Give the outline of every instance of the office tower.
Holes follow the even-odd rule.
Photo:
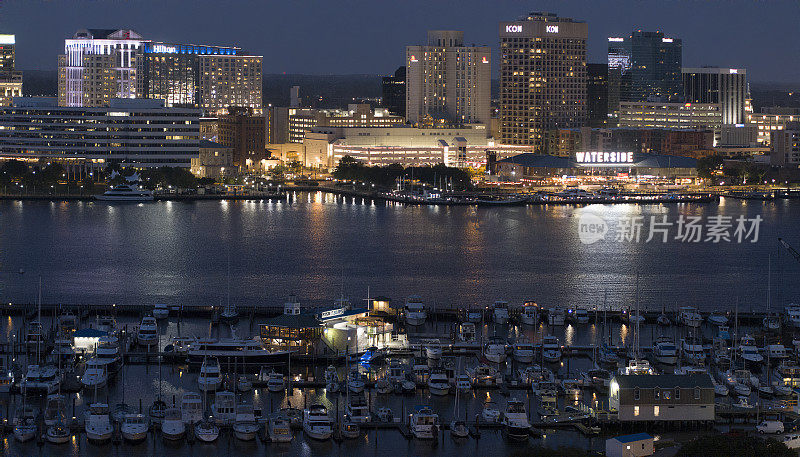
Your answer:
[[[10,106],[12,103],[12,98],[22,96],[22,73],[15,70],[15,35],[4,34],[0,34],[0,106]]]
[[[401,116],[405,116],[406,82],[406,66],[401,66],[390,76],[383,77],[382,82],[382,105],[392,114]]]
[[[587,114],[586,98],[587,94],[586,49],[588,26],[585,22],[561,17],[551,13],[532,13],[514,22],[501,22],[499,31],[501,50],[500,75],[500,143],[514,145],[532,145],[537,152],[545,152],[546,131],[553,129],[579,127],[585,122]]]
[[[608,121],[609,89],[608,64],[587,64],[587,101],[588,123],[589,127],[601,127],[607,125]]]
[[[259,164],[261,160],[266,159],[266,128],[264,116],[255,114],[252,108],[231,108],[230,113],[219,117],[218,125],[218,142],[224,146],[232,149],[232,164],[241,169],[250,169]]]
[[[59,82],[59,106],[86,107],[108,106],[112,98],[136,98],[136,53],[143,43],[142,37],[132,30],[120,29],[84,29],[77,32],[72,39],[65,40],[65,54],[59,58],[59,76],[65,79]]]
[[[175,106],[200,107],[208,114],[224,114],[229,107],[247,107],[260,114],[262,106],[262,57],[249,55],[237,47],[230,47],[166,43],[147,40],[132,30],[103,30],[92,29],[79,31],[73,38],[65,41],[65,54],[59,57],[59,104],[63,106],[107,106],[112,98],[140,98],[163,99],[168,107]]]
[[[721,107],[723,124],[743,124],[745,120],[745,102],[747,91],[746,69],[742,69],[707,67],[701,68],[682,68],[682,75],[685,102],[698,103],[719,103]]]
[[[644,32],[640,30],[633,32],[628,38],[616,37],[608,38],[608,57],[609,73],[613,78],[619,76],[619,82],[615,81],[609,86],[614,90],[619,90],[618,94],[611,95],[610,99],[617,101],[643,102],[650,101],[677,102],[683,101],[683,94],[681,77],[682,55],[682,43],[680,39],[667,37],[661,32]],[[614,104],[611,109],[617,109]]]
[[[491,52],[489,47],[465,46],[463,42],[463,31],[429,31],[427,46],[407,46],[406,51],[406,116],[409,122],[434,125],[456,125],[472,123],[490,124],[490,116]]]

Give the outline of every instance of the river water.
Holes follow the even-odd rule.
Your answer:
[[[304,304],[322,305],[343,294],[355,301],[370,296],[385,295],[400,303],[410,294],[420,294],[429,305],[483,306],[501,298],[514,304],[533,299],[541,304],[630,306],[635,300],[638,273],[641,308],[658,309],[693,304],[705,310],[732,309],[738,301],[740,310],[763,309],[769,301],[774,308],[800,300],[800,264],[776,242],[779,236],[800,249],[800,200],[764,202],[723,199],[717,204],[593,205],[585,209],[573,206],[475,207],[408,206],[303,191],[281,201],[161,202],[142,204],[113,204],[97,202],[1,202],[0,210],[0,300],[34,303],[40,276],[44,303],[139,304],[218,304],[229,299],[236,304],[281,304],[289,293],[295,293]],[[640,242],[617,242],[609,237],[593,244],[583,244],[578,234],[583,212],[588,210],[608,220],[653,216],[675,222],[680,216],[761,218],[757,242],[682,242],[674,239],[674,227],[667,242],[645,242],[647,226]]]

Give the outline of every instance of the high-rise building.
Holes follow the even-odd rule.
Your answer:
[[[22,74],[15,67],[15,35],[4,34],[0,34],[0,106],[11,106],[13,97],[22,97]]]
[[[169,107],[174,106],[199,107],[209,114],[223,113],[230,107],[247,107],[260,114],[262,107],[262,57],[249,55],[237,47],[230,47],[165,43],[147,40],[132,30],[101,30],[92,29],[78,31],[73,38],[65,41],[65,54],[59,57],[59,103],[64,106],[107,106],[112,98],[140,98],[163,99]]]
[[[704,67],[702,68],[682,68],[682,75],[685,102],[698,103],[719,103],[721,107],[723,124],[743,124],[745,120],[745,101],[747,93],[746,69]]]
[[[59,82],[58,105],[74,107],[89,107],[108,106],[112,98],[136,98],[136,55],[143,42],[142,36],[132,30],[122,29],[84,29],[78,31],[72,38],[65,40],[65,54],[59,58],[59,76],[65,79]]]
[[[401,66],[390,76],[383,77],[382,82],[382,106],[388,109],[391,114],[401,116],[405,116],[406,82],[406,66]]]
[[[620,92],[609,97],[614,100],[636,102],[656,101],[671,102],[683,102],[683,93],[681,76],[682,58],[682,43],[680,39],[666,37],[661,31],[649,32],[639,30],[634,32],[628,37],[608,37],[608,62],[610,74],[615,77],[619,77],[619,81],[612,82],[611,87]],[[617,108],[613,105],[612,110]]]
[[[406,51],[406,117],[411,123],[457,125],[475,123],[490,124],[491,51],[489,47],[481,46],[465,46],[463,42],[463,31],[429,31],[427,46],[407,46]]]
[[[771,143],[770,164],[774,166],[778,166],[796,168],[800,167],[800,123],[796,122],[789,122],[784,129],[771,132]]]
[[[601,127],[607,125],[608,121],[609,89],[609,85],[608,64],[587,64],[587,101],[588,123],[589,127]]]
[[[551,13],[532,13],[518,21],[500,23],[499,30],[501,51],[500,76],[500,143],[515,145],[532,145],[537,152],[546,151],[546,132],[552,129],[579,127],[585,122],[587,113],[586,43],[588,35],[588,26],[585,22],[561,17]]]

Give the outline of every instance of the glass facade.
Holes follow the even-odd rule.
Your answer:
[[[609,73],[620,79],[611,85],[619,94],[611,97],[615,100],[637,102],[653,101],[674,102],[683,101],[682,77],[681,73],[682,61],[682,43],[680,39],[668,38],[661,32],[649,32],[637,31],[626,38],[608,38],[608,67],[618,71]]]

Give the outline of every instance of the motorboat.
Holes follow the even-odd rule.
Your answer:
[[[499,423],[501,416],[500,410],[495,406],[497,405],[493,402],[490,401],[485,403],[481,412],[481,421],[489,423]]]
[[[154,318],[158,320],[162,319],[166,319],[169,315],[169,307],[165,304],[155,304],[152,313]]]
[[[611,377],[611,373],[607,370],[600,368],[594,368],[583,373],[583,385],[586,387],[592,386],[596,391],[603,393],[607,393],[609,389]]]
[[[582,378],[570,377],[561,379],[560,384],[560,389],[564,392],[565,396],[572,400],[578,400],[581,394],[581,390],[583,386],[583,382]]]
[[[761,364],[765,358],[760,354],[754,338],[749,335],[745,335],[740,339],[740,343],[737,349],[739,357],[747,363],[750,364]]]
[[[651,366],[649,362],[645,359],[634,358],[629,360],[626,366],[619,369],[619,373],[623,375],[651,375],[655,374],[655,370]]]
[[[498,300],[491,306],[492,312],[492,319],[495,323],[500,325],[504,325],[508,322],[509,318],[509,313],[508,302],[500,300]]]
[[[772,314],[764,317],[762,321],[762,326],[764,330],[771,332],[776,332],[780,330],[781,326],[781,321],[779,316]]]
[[[326,392],[333,393],[339,392],[340,388],[340,381],[338,375],[334,366],[329,366],[326,370],[324,375],[326,384]]]
[[[360,428],[359,423],[355,421],[350,417],[346,413],[342,419],[339,425],[340,433],[341,437],[345,439],[357,439],[360,435]]]
[[[157,323],[153,316],[147,316],[142,319],[137,334],[137,344],[148,347],[158,344]]]
[[[203,418],[203,404],[201,396],[199,394],[192,392],[187,392],[182,395],[180,403],[181,407],[181,417],[184,423],[188,425],[200,422]]]
[[[560,362],[562,355],[561,347],[557,338],[553,336],[545,336],[542,341],[542,356],[543,360],[547,362],[554,363]]]
[[[216,392],[214,401],[211,406],[212,415],[214,422],[220,425],[231,425],[235,419],[236,411],[236,399],[234,393],[226,391]]]
[[[66,400],[64,395],[56,393],[48,395],[46,400],[46,404],[44,412],[44,424],[47,426],[53,425],[60,421],[63,421],[67,405],[66,404]]]
[[[291,441],[293,437],[291,429],[290,422],[287,420],[278,416],[269,417],[268,424],[268,435],[271,442],[285,443]]]
[[[431,360],[437,360],[441,359],[442,355],[442,349],[440,341],[437,339],[433,339],[429,340],[426,340],[422,342],[425,349],[426,357]]]
[[[85,427],[86,436],[88,441],[99,444],[106,443],[111,439],[114,429],[110,416],[108,405],[103,403],[91,403],[88,414],[86,418]]]
[[[126,414],[123,419],[120,425],[120,431],[122,436],[126,441],[134,443],[142,441],[146,439],[149,428],[149,423],[146,416],[143,414]]]
[[[197,382],[201,392],[213,392],[219,389],[222,383],[222,378],[220,365],[218,359],[215,357],[208,357],[203,363],[201,367]]]
[[[427,317],[425,308],[420,296],[409,296],[406,301],[404,308],[405,324],[413,326],[418,326],[423,325]]]
[[[428,380],[428,387],[431,395],[445,395],[449,394],[450,388],[450,384],[447,375],[443,369],[434,369],[431,373]]]
[[[37,426],[36,422],[38,414],[38,409],[30,405],[24,405],[16,413],[14,420],[13,434],[16,441],[21,442],[29,441],[35,437],[37,430]]]
[[[365,394],[353,394],[349,395],[349,398],[345,407],[345,414],[349,416],[351,420],[357,423],[362,423],[369,422],[370,418],[369,408]]]
[[[710,314],[707,320],[710,324],[717,326],[724,326],[728,324],[728,318],[726,314],[719,312],[714,311]]]
[[[785,307],[785,318],[788,325],[796,329],[800,327],[800,305],[796,304],[790,304]]]
[[[280,361],[285,361],[289,354],[289,350],[271,350],[264,347],[258,337],[246,339],[234,337],[221,339],[207,338],[198,339],[189,343],[187,351],[189,363],[199,367],[207,357],[216,357],[221,364],[230,363],[244,364],[246,366],[257,366],[261,364],[273,364]]]
[[[70,338],[61,338],[54,340],[54,348],[52,354],[56,359],[62,362],[69,362],[75,360],[76,353],[73,347],[73,340]]]
[[[69,427],[67,426],[62,418],[47,427],[45,434],[45,438],[49,443],[56,444],[66,444],[71,438],[71,432]]]
[[[455,376],[455,386],[458,391],[464,393],[471,391],[472,385],[469,376],[465,374],[460,374]]]
[[[609,346],[604,343],[598,350],[598,358],[601,363],[607,366],[610,365],[617,365],[619,362],[619,356],[614,348]]]
[[[118,329],[116,320],[114,316],[106,315],[98,315],[96,319],[96,326],[99,331],[104,332],[109,335],[115,335]]]
[[[269,375],[267,381],[267,385],[268,391],[273,392],[280,392],[284,391],[286,387],[285,379],[284,374],[273,371]]]
[[[715,396],[726,397],[728,396],[730,392],[727,386],[719,382],[712,376],[710,376],[711,381],[715,392]]]
[[[246,375],[239,375],[237,382],[237,391],[242,392],[248,392],[252,389],[253,385],[251,379]]]
[[[558,307],[554,307],[549,309],[547,314],[548,322],[549,326],[561,326],[565,325],[566,316],[563,308]]]
[[[464,420],[453,420],[450,424],[450,433],[452,437],[457,438],[465,438],[469,436],[469,428]]]
[[[490,387],[502,384],[502,375],[494,368],[488,365],[483,364],[476,367],[471,373],[472,385],[475,387]]]
[[[659,336],[656,341],[653,351],[653,356],[657,362],[668,365],[676,365],[678,358],[678,352],[675,344],[671,337],[665,336]]]
[[[118,371],[122,364],[122,358],[120,352],[119,341],[117,337],[113,335],[103,335],[98,340],[98,345],[96,349],[94,358],[97,363],[105,365],[107,374],[110,376]]]
[[[695,328],[699,327],[702,322],[702,317],[695,307],[689,306],[686,306],[679,308],[679,318],[681,323],[686,326],[691,328]]]
[[[728,370],[724,375],[726,385],[731,389],[739,396],[748,396],[752,393],[750,386],[751,379],[750,378],[751,375],[749,371],[745,370]]]
[[[328,410],[323,405],[316,404],[303,411],[303,430],[310,438],[318,440],[326,440],[330,438],[332,434],[332,422],[328,414]]]
[[[382,407],[378,409],[375,415],[378,421],[385,423],[390,423],[394,421],[394,414],[390,408],[386,407]]]
[[[151,405],[148,409],[148,414],[152,422],[159,424],[161,424],[164,418],[167,408],[167,406],[165,402],[158,397]]]
[[[255,439],[256,434],[259,430],[259,426],[256,420],[253,405],[249,404],[239,404],[236,409],[236,415],[233,426],[234,435],[238,439],[244,441],[251,441]]]
[[[418,439],[433,439],[438,429],[439,419],[438,415],[434,413],[428,406],[418,406],[415,411],[411,413],[409,427],[413,436]]]
[[[589,322],[589,315],[588,310],[584,308],[577,307],[575,308],[570,308],[568,312],[570,320],[579,325],[585,324]]]
[[[87,363],[83,374],[80,380],[84,389],[100,389],[106,386],[108,379],[108,375],[105,364],[96,362],[96,359],[92,358]]]
[[[153,201],[154,197],[152,191],[145,189],[141,189],[136,183],[130,183],[128,184],[120,184],[115,186],[101,194],[93,196],[95,199],[100,201],[121,202],[142,202]]]
[[[20,384],[20,389],[23,395],[47,395],[57,392],[61,382],[61,375],[57,367],[50,365],[28,365],[27,370]]]
[[[666,314],[662,312],[657,318],[657,324],[661,326],[670,326],[672,323],[670,319]]]
[[[471,309],[466,312],[466,321],[470,323],[476,324],[481,322],[483,318],[483,311]]]
[[[532,326],[538,324],[539,320],[539,307],[534,303],[525,303],[523,306],[522,311],[520,315],[520,322],[525,325]]]
[[[218,425],[204,418],[205,419],[200,422],[194,425],[194,434],[197,439],[203,442],[207,443],[216,441],[218,438],[220,433],[220,429]]]
[[[493,363],[503,363],[506,359],[506,347],[505,342],[500,339],[494,338],[484,345],[483,351],[483,355],[486,360]]]
[[[469,322],[463,322],[458,327],[458,341],[465,343],[470,343],[476,341],[476,328],[475,323]]]
[[[349,372],[347,380],[347,387],[350,392],[357,394],[363,392],[365,387],[365,383],[356,367]]]
[[[391,393],[393,391],[393,387],[392,382],[385,376],[378,379],[375,383],[375,388],[378,393],[383,395]]]
[[[684,360],[692,364],[701,365],[705,362],[706,354],[703,346],[697,339],[691,338],[685,338],[681,340],[681,354]]]
[[[535,348],[533,344],[527,338],[521,337],[515,343],[513,347],[513,356],[514,360],[520,363],[532,363],[535,353]]]
[[[729,342],[731,339],[730,328],[727,326],[720,326],[717,333],[717,337],[724,341]]]
[[[519,441],[528,439],[530,432],[530,424],[528,420],[527,413],[523,402],[515,399],[512,399],[507,402],[507,406],[501,422],[506,436],[510,439]]]
[[[161,426],[162,437],[167,440],[172,441],[182,440],[185,435],[186,425],[182,419],[182,413],[180,409],[176,408],[167,408],[165,411],[163,420]]]
[[[235,305],[236,304],[227,303],[223,308],[219,315],[220,319],[224,322],[229,323],[233,323],[237,321],[239,317],[239,313]]]
[[[645,317],[638,312],[631,312],[630,308],[625,308],[621,310],[620,318],[622,321],[634,326],[638,323],[642,325],[645,321]]]
[[[535,364],[519,370],[518,374],[521,383],[526,384],[530,384],[544,380],[551,381],[554,379],[553,371],[548,368]]]

